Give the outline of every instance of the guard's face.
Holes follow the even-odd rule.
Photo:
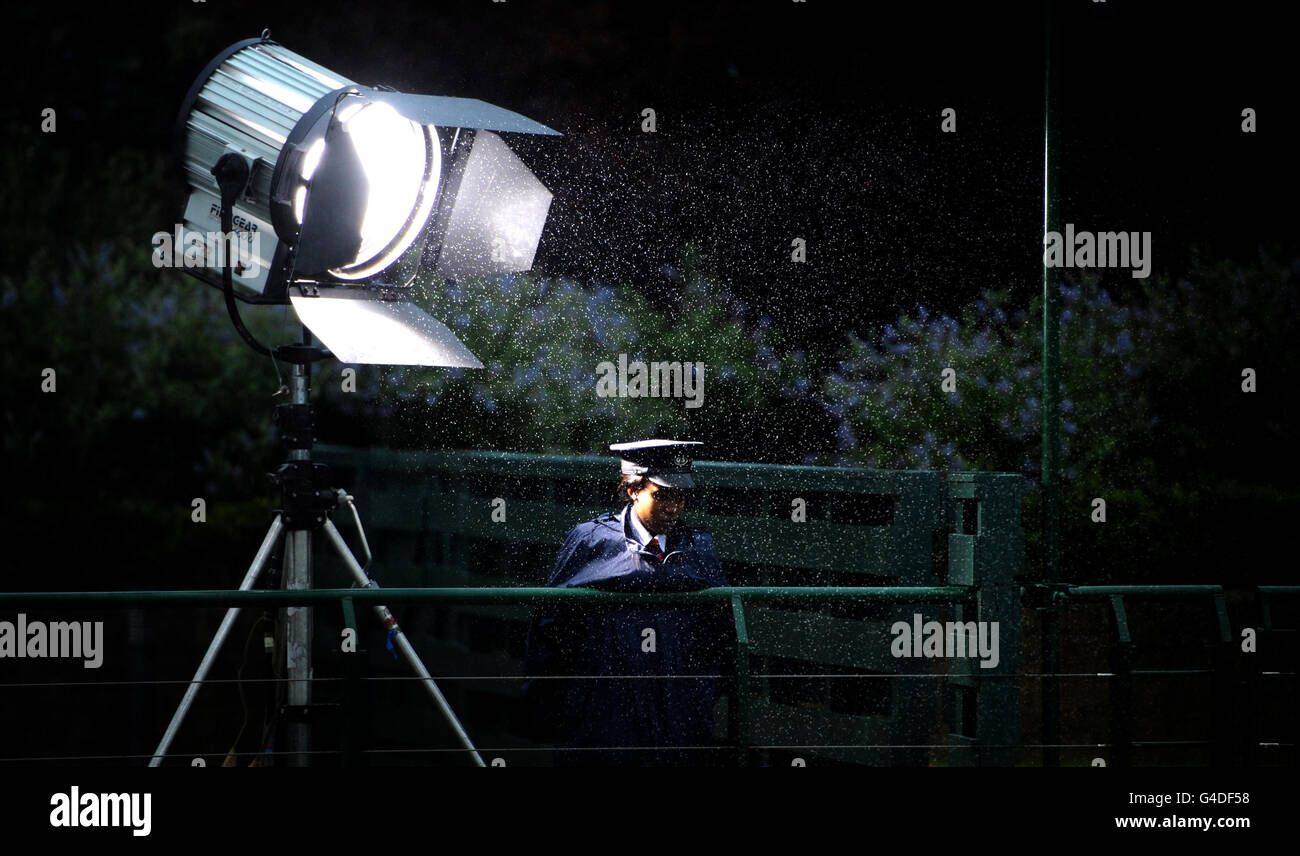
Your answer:
[[[633,503],[633,511],[651,534],[663,534],[669,532],[678,521],[684,512],[686,503],[687,492],[679,489],[665,488],[653,483],[647,483],[646,487],[635,493],[629,490]]]

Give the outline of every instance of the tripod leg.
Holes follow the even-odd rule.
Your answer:
[[[310,607],[298,606],[285,608],[282,613],[283,619],[287,686],[286,700],[291,709],[306,710],[311,705],[312,689],[312,611]],[[312,570],[312,532],[308,530],[291,530],[285,534],[284,561],[284,590],[303,590],[311,588]],[[289,754],[289,765],[293,767],[305,767],[311,764],[311,722],[293,715],[287,724],[286,731]]]
[[[394,643],[418,677],[476,765],[480,767],[486,766],[465,730],[390,611],[384,605],[377,605],[373,607],[386,629],[394,633]],[[372,583],[353,555],[332,521],[327,518],[322,527],[353,576],[362,587],[371,587]]]
[[[228,610],[205,655],[200,664],[151,759],[149,766],[156,767],[160,765],[182,723],[208,672],[231,629],[240,611],[239,607],[233,607]],[[239,588],[240,591],[250,590],[266,564],[273,549],[283,530],[281,516],[277,514],[270,526],[266,536]]]

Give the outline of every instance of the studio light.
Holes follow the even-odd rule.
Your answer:
[[[284,48],[264,35],[229,46],[202,71],[184,100],[176,126],[187,192],[182,228],[175,229],[176,258],[183,256],[185,236],[238,233],[245,251],[231,265],[231,288],[224,284],[224,261],[209,257],[186,271],[231,294],[226,298],[237,327],[253,343],[237,317],[232,298],[255,304],[292,304],[304,324],[343,362],[482,367],[450,330],[410,302],[417,281],[499,275],[531,268],[552,196],[496,132],[553,135],[557,132],[515,113],[474,99],[411,94],[361,85]],[[229,167],[233,157],[243,163],[226,175],[232,229],[221,229],[222,185],[214,173]]]
[[[230,318],[245,341],[259,352],[290,363],[289,400],[276,406],[276,427],[288,458],[271,477],[282,496],[271,525],[239,589],[252,589],[278,549],[283,561],[282,587],[293,590],[312,587],[314,537],[324,535],[360,587],[376,587],[366,571],[371,557],[352,496],[331,485],[328,468],[310,460],[317,426],[309,400],[311,364],[330,357],[361,364],[483,367],[479,360],[442,324],[412,303],[413,291],[422,280],[496,275],[530,269],[552,196],[495,132],[554,135],[554,131],[515,113],[472,99],[408,94],[356,84],[263,36],[238,43],[219,54],[194,82],[182,106],[176,132],[185,178],[184,222],[155,235],[155,266],[177,265],[222,290]],[[312,622],[309,608],[282,614],[283,715],[294,764],[310,763]],[[391,612],[379,604],[372,606],[388,635],[390,651],[400,652],[476,767],[485,762]],[[300,341],[269,349],[242,324],[237,302],[292,305],[304,327]],[[149,762],[160,766],[238,615],[238,607],[230,607]],[[351,509],[366,557],[363,567],[328,516],[344,504]]]

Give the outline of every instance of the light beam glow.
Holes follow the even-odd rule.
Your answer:
[[[369,188],[362,228],[361,246],[355,263],[331,271],[341,278],[355,280],[366,278],[383,270],[409,248],[427,221],[436,198],[441,167],[441,151],[434,126],[423,126],[403,117],[386,103],[372,102],[346,111],[343,127],[351,136],[365,172]]]

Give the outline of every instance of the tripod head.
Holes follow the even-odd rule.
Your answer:
[[[317,528],[339,504],[338,491],[330,486],[331,475],[328,467],[323,464],[302,460],[284,462],[275,472],[268,475],[274,485],[280,488],[282,497],[281,506],[276,510],[282,515],[284,527],[289,530],[311,530]]]

